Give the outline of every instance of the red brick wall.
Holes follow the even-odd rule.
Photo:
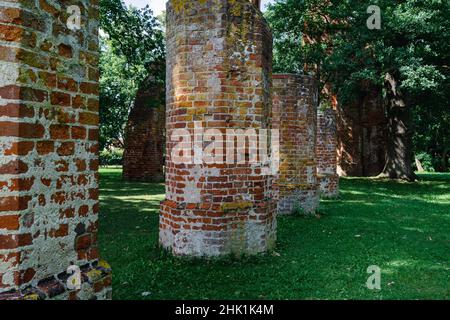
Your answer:
[[[187,2],[181,7],[175,5],[178,1],[170,0],[167,6],[167,127],[166,200],[161,204],[160,223],[160,244],[176,255],[203,256],[215,256],[233,253],[255,253],[264,251],[274,246],[276,235],[275,206],[272,191],[272,177],[262,174],[261,166],[247,164],[176,164],[171,154],[177,143],[171,140],[171,134],[176,129],[187,129],[193,134],[194,122],[199,121],[205,130],[213,128],[223,135],[227,129],[252,129],[270,128],[272,39],[271,33],[261,13],[247,0],[228,1],[224,0],[209,0],[195,3]]]
[[[279,191],[278,214],[289,214],[297,210],[310,214],[315,212],[319,202],[316,159],[317,105],[317,86],[311,77],[299,75],[286,74],[273,76],[273,126],[280,130],[280,170],[277,185]]]
[[[164,180],[163,168],[164,164],[165,130],[165,112],[164,97],[165,91],[163,86],[152,83],[151,79],[145,82],[138,92],[134,105],[130,113],[127,125],[126,131],[125,150],[123,160],[123,179],[130,181],[138,181],[159,182]]]
[[[318,124],[317,135],[316,153],[317,159],[317,170],[321,194],[326,197],[334,197],[338,195],[339,191],[339,177],[337,174],[337,153],[336,155],[337,142],[336,111],[332,109],[319,110],[317,124]]]
[[[17,1],[0,2],[0,122],[0,299],[30,297],[52,298],[58,295],[62,298],[107,297],[110,277],[104,272],[101,284],[92,279],[84,283],[83,291],[69,293],[65,288],[64,272],[72,264],[83,266],[86,273],[98,267],[97,229],[98,203],[98,67],[98,7],[95,1],[82,0],[77,2],[82,14],[80,31],[70,31],[65,24],[68,18],[66,1]],[[21,290],[29,286],[26,292]]]

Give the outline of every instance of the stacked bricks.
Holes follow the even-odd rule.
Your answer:
[[[186,129],[193,137],[195,122],[200,123],[204,130],[214,129],[221,135],[225,135],[227,129],[271,129],[271,99],[272,35],[260,11],[249,0],[215,0],[191,1],[169,0],[167,7],[167,105],[166,200],[162,202],[160,216],[160,244],[177,256],[202,256],[209,257],[230,254],[253,254],[270,250],[276,243],[276,205],[272,191],[273,176],[262,174],[262,166],[248,161],[244,164],[233,163],[213,164],[190,164],[174,162],[172,152],[179,140],[171,140],[174,129]],[[192,143],[185,143],[186,150],[191,151]],[[221,143],[220,138],[215,143]]]
[[[314,214],[319,202],[319,196],[315,150],[316,144],[318,90],[314,79],[308,76],[289,74],[273,75],[273,125],[280,130],[280,162],[279,175],[276,187],[278,191],[278,214],[290,214],[297,211],[307,214]]]
[[[163,86],[152,79],[148,79],[139,90],[133,107],[130,113],[126,129],[125,151],[123,161],[123,179],[129,181],[161,182],[164,178],[163,168],[164,164],[165,130],[165,110],[164,97],[165,91]]]
[[[98,6],[96,1],[80,0],[76,2],[81,12],[81,29],[74,31],[69,30],[66,23],[69,17],[66,1],[2,1],[0,3],[0,223],[0,299],[104,299],[110,296],[111,275],[109,267],[103,262],[98,262],[97,234],[98,222],[98,106]],[[79,267],[82,283],[80,290],[71,290],[66,281],[70,275],[67,271],[72,264]]]
[[[320,183],[320,190],[323,197],[334,197],[338,196],[339,190],[339,177],[337,173],[337,156],[336,152],[337,148],[336,112],[334,109],[328,108],[323,110],[319,109],[318,112],[318,122],[316,151],[317,159],[317,170]]]
[[[348,105],[337,105],[337,132],[338,146],[337,150],[338,164],[338,174],[341,176],[375,176],[381,173],[385,165],[385,158],[387,135],[387,118],[385,114],[382,99],[383,99],[379,89],[369,87],[364,90],[356,101]]]

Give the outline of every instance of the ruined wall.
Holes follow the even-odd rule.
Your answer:
[[[215,129],[222,137],[228,129],[252,129],[270,128],[272,41],[271,33],[260,11],[249,0],[207,0],[195,2],[170,0],[167,9],[167,118],[166,200],[161,204],[160,223],[160,244],[175,255],[206,256],[262,252],[274,247],[276,236],[275,203],[272,192],[272,176],[262,174],[262,165],[246,163],[198,164],[179,164],[173,160],[172,151],[178,143],[177,139],[172,141],[171,137],[175,129],[187,129],[192,137],[195,121],[201,124],[204,130]],[[190,151],[193,143],[185,141],[185,148]],[[209,141],[195,148],[209,146]],[[220,156],[216,149],[216,156]]]
[[[97,233],[98,207],[98,67],[98,7],[96,1],[80,0],[76,2],[81,10],[81,30],[71,32],[65,24],[68,18],[66,1],[17,1],[0,1],[0,277],[0,299],[27,299],[48,298],[69,299],[106,298],[110,296],[110,270],[106,263],[98,261]],[[66,290],[67,268],[73,264],[80,266],[83,278],[82,290],[78,291]]]
[[[273,76],[273,118],[274,128],[280,129],[280,170],[277,185],[279,191],[278,214],[289,214],[299,209],[304,213],[310,214],[315,212],[319,202],[319,195],[317,175],[316,154],[317,110],[318,98],[316,82],[311,77],[299,75],[282,74]]]
[[[339,177],[337,173],[337,153],[336,155],[337,141],[336,112],[334,109],[329,108],[324,110],[318,109],[317,129],[317,142],[316,146],[317,170],[320,187],[321,195],[325,197],[333,197],[338,196],[339,190]]]
[[[154,79],[149,79],[149,81],[145,81],[143,85],[139,90],[136,97],[134,105],[130,113],[127,124],[126,131],[125,149],[123,159],[123,179],[130,181],[139,181],[158,182],[163,181],[164,177],[163,169],[164,163],[165,131],[165,109],[164,98],[165,92],[163,84],[154,83]]]
[[[373,89],[364,92],[358,101],[351,105],[341,106],[337,109],[338,133],[338,173],[342,176],[376,176],[383,170],[385,163],[385,158],[387,135],[387,121],[382,102],[381,94],[379,90]]]

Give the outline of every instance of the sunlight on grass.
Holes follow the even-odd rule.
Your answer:
[[[449,299],[450,268],[450,239],[449,228],[450,206],[450,175],[420,175],[421,181],[414,183],[400,183],[387,180],[353,178],[341,180],[342,195],[337,199],[322,200],[319,209],[321,219],[308,219],[297,216],[278,218],[278,244],[274,254],[238,258],[232,257],[207,261],[173,258],[158,248],[158,221],[159,203],[164,197],[164,184],[122,182],[120,168],[106,168],[100,170],[101,200],[100,227],[99,238],[101,254],[113,267],[113,290],[115,299]],[[365,285],[368,275],[366,270],[369,265],[379,265],[382,271],[382,291],[369,291]]]

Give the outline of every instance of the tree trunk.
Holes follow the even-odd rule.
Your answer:
[[[407,105],[404,97],[400,91],[398,82],[394,75],[388,73],[385,80],[386,88],[386,106],[388,121],[388,128],[387,132],[388,136],[386,155],[386,164],[380,176],[392,179],[398,179],[414,181],[416,178],[412,168],[412,162],[413,158],[412,149],[412,143],[411,124],[412,116],[411,107]]]

